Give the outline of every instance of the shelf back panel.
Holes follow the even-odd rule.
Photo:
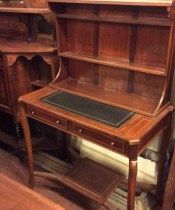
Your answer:
[[[168,72],[167,68],[169,44],[172,21],[170,18],[166,7],[133,6],[105,5],[99,5],[63,3],[52,3],[51,7],[57,14],[57,25],[59,52],[61,59],[67,73],[68,77],[84,83],[85,84],[90,84],[101,87],[114,93],[119,91],[121,93],[129,94],[145,98],[145,102],[149,99],[154,102],[155,111],[164,94]],[[142,109],[138,107],[135,109]],[[150,111],[153,113],[153,109]]]

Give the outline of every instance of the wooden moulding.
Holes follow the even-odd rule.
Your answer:
[[[171,25],[171,21],[169,19],[163,18],[154,18],[150,19],[150,18],[145,19],[145,18],[140,19],[128,18],[120,18],[104,17],[100,17],[96,15],[82,15],[64,14],[58,14],[57,17],[59,18],[70,19],[85,20],[90,21],[105,22],[120,23],[129,24],[146,25],[159,26],[163,26],[170,27]]]
[[[35,171],[34,175],[39,176],[44,176],[53,179],[55,179],[75,190],[93,200],[103,205],[110,193],[124,181],[125,177],[122,175],[117,174],[116,172],[91,160],[87,158],[80,160],[64,174],[54,174],[43,172],[41,172]]]
[[[107,1],[103,0],[71,0],[49,0],[49,2],[58,3],[67,3],[80,4],[78,3],[85,4],[102,4],[119,5],[128,5],[135,6],[133,5],[140,6],[151,6],[170,7],[172,3],[172,1],[170,0],[152,0],[154,1],[148,0],[139,1],[135,0],[111,0]]]
[[[17,8],[13,7],[7,7],[1,6],[1,3],[0,5],[0,12],[9,13],[21,13],[25,14],[23,13],[32,14],[39,14],[37,13],[43,14],[48,13],[51,11],[47,8],[30,8],[16,7]]]

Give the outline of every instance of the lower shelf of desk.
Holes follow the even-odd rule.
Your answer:
[[[91,199],[96,201],[101,204],[104,204],[108,197],[111,192],[115,189],[124,181],[125,177],[122,175],[117,174],[116,172],[89,159],[85,158],[77,162],[74,166],[70,167],[68,171],[61,175],[59,174],[48,173],[36,171],[35,170],[34,175],[39,176],[45,176],[45,177],[57,180],[69,187]]]

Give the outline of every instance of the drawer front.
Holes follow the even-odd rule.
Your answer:
[[[27,107],[27,114],[32,117],[42,120],[44,122],[49,123],[49,124],[54,126],[55,128],[55,126],[59,128],[59,127],[65,129],[67,129],[67,121],[65,119],[58,117],[53,116],[49,114],[39,110],[37,110],[31,107]]]
[[[91,129],[86,128],[77,124],[73,124],[73,132],[88,139],[93,140],[95,142],[99,143],[104,146],[104,145],[108,147],[109,148],[117,150],[123,153],[124,153],[125,149],[125,143],[113,137],[110,137],[102,133],[95,131]]]

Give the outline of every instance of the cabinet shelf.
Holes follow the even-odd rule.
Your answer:
[[[89,83],[87,83],[81,82],[75,79],[69,78],[68,79],[61,81],[63,82],[56,83],[52,85],[60,90],[63,90],[67,92],[87,98],[104,103],[110,105],[121,108],[148,115],[153,115],[156,108],[158,104],[158,99],[155,99],[142,96],[128,93],[123,91],[122,92],[118,91],[113,91],[100,86]]]
[[[104,65],[115,67],[122,69],[134,71],[146,73],[156,75],[162,76],[166,76],[165,72],[165,68],[156,67],[143,65],[139,64],[126,62],[120,61],[115,60],[107,58],[100,58],[93,56],[79,54],[68,52],[62,52],[64,53],[59,53],[59,56],[62,57],[69,58],[82,61]]]
[[[45,44],[37,42],[38,43],[27,43],[27,41],[16,40],[1,38],[0,41],[0,51],[3,53],[33,53],[31,54],[38,53],[47,53],[45,52],[51,53],[56,51],[58,49],[56,48],[51,46],[51,44]]]
[[[163,26],[167,27],[171,26],[171,21],[169,19],[163,18],[127,18],[109,17],[102,17],[95,15],[83,15],[65,14],[57,14],[57,17],[60,18],[68,19],[81,20],[87,21],[104,22],[110,22],[114,23],[129,24],[146,25],[159,26]]]

